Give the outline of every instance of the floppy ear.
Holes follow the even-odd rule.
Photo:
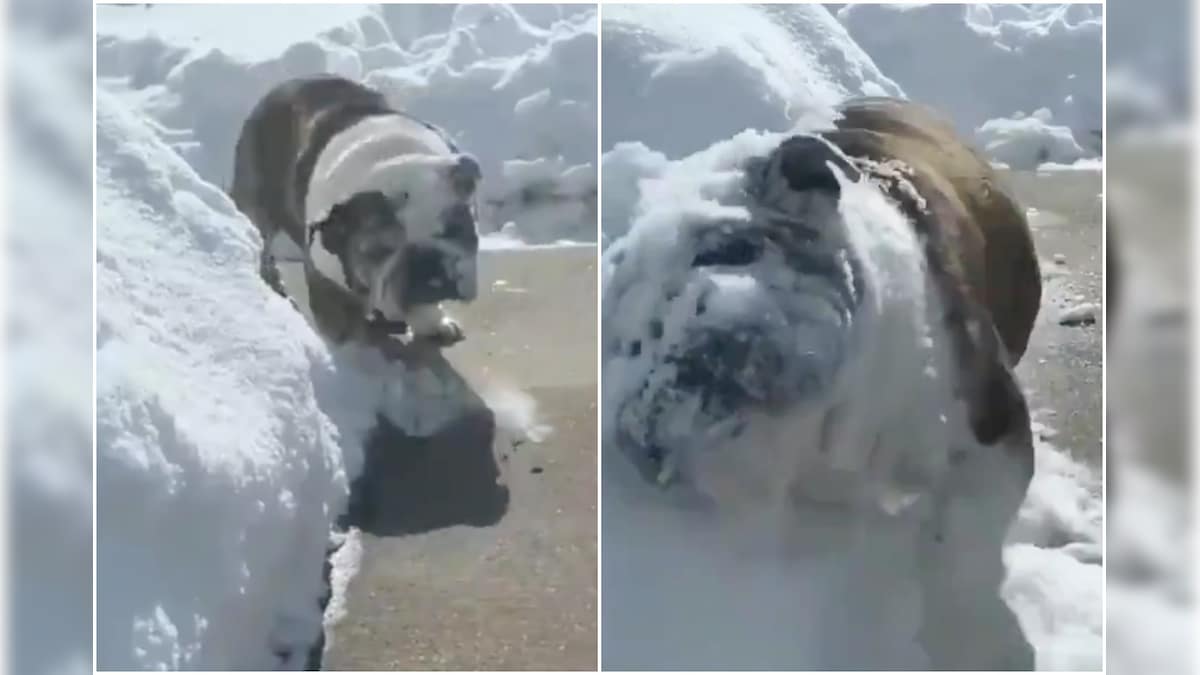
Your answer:
[[[342,255],[352,233],[359,227],[370,222],[381,213],[391,214],[392,210],[391,203],[381,191],[371,190],[356,193],[346,200],[333,206],[326,218],[313,226],[314,238],[320,235],[322,247],[336,255]]]
[[[1008,361],[1007,353],[1000,337],[981,307],[969,309],[962,337],[967,343],[960,346],[960,356],[964,358],[960,386],[967,405],[970,426],[977,440],[984,445],[990,445],[1029,428],[1030,421],[1027,403]]]
[[[777,150],[781,174],[793,191],[822,190],[831,193],[835,198],[840,197],[840,186],[831,166],[837,166],[850,180],[858,180],[859,172],[846,159],[835,151],[829,142],[817,136],[800,135],[791,137],[783,142]]]
[[[479,162],[469,155],[464,154],[458,156],[457,161],[448,168],[448,179],[457,195],[464,198],[469,197],[474,193],[482,174]]]

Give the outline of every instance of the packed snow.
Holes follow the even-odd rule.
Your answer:
[[[1053,124],[1052,115],[1049,110],[1042,108],[1027,116],[1020,116],[1010,119],[993,119],[984,123],[976,130],[975,143],[991,159],[1013,169],[1033,169],[1043,164],[1070,165],[1084,158],[1086,153],[1075,140],[1069,128]]]
[[[1006,158],[1019,151],[1021,158],[1037,159],[1042,147],[1050,155],[1071,151],[1081,156],[1097,156],[1101,148],[1103,61],[1103,13],[1101,4],[988,4],[944,5],[908,3],[887,5],[858,3],[841,8],[836,14],[853,39],[910,98],[933,105],[950,117],[967,137],[977,130],[988,143],[1008,138],[994,157],[1017,168],[1032,168],[1028,162],[1018,167]],[[1036,124],[1039,109],[1056,122]],[[1033,151],[1018,150],[1012,145],[1025,146]]]
[[[604,77],[602,385],[603,389],[604,667],[633,666],[839,668],[928,667],[919,639],[953,643],[953,634],[920,636],[918,515],[923,494],[865,477],[851,441],[835,463],[849,472],[809,487],[864,497],[851,508],[805,508],[798,517],[777,487],[801,460],[771,449],[814,431],[799,423],[780,429],[751,418],[744,429],[712,413],[714,402],[668,387],[684,366],[678,355],[699,333],[751,331],[768,347],[803,315],[824,331],[808,333],[807,385],[819,390],[844,367],[838,354],[849,328],[838,320],[836,282],[808,279],[811,301],[786,297],[787,272],[765,261],[747,272],[686,269],[711,244],[756,217],[741,190],[745,173],[790,134],[829,125],[832,105],[849,96],[883,92],[942,102],[979,96],[979,86],[960,92],[951,78],[939,90],[913,94],[905,75],[837,25],[824,7],[704,7],[676,13],[665,7],[627,6],[605,11],[602,44]],[[1098,670],[1102,664],[1102,508],[1099,469],[1078,463],[1054,444],[1047,411],[1034,412],[1035,475],[1004,543],[1001,598],[1014,614],[1041,670]],[[950,428],[906,429],[901,420],[932,414],[946,366],[922,330],[926,293],[914,250],[873,191],[842,177],[838,209],[846,250],[856,251],[869,298],[865,321],[886,336],[857,344],[895,372],[857,390],[870,398],[838,426],[849,440],[859,427],[880,422],[910,439],[884,451],[903,458],[906,447],[936,447]],[[1061,83],[1039,100],[1002,100],[974,115],[949,110],[967,138],[990,120],[1048,107],[1030,119],[1086,129],[1099,115],[1099,84],[1089,100],[1082,82],[1074,106],[1053,107]],[[914,18],[876,19],[876,33],[889,33],[940,64],[966,55],[928,52],[946,43]],[[761,350],[748,352],[747,368],[729,374],[741,387],[771,387],[777,371],[794,367]],[[1055,51],[1018,35],[1002,9],[970,19],[997,25],[989,43],[1025,46],[1038,60]],[[1019,661],[1021,649],[1000,612],[983,632]],[[1063,42],[1085,42],[1094,21],[1077,11],[1064,11],[1052,25],[1080,24]],[[660,490],[681,474],[706,476],[699,489],[717,502],[697,501],[687,489]],[[997,591],[982,574],[968,593],[982,610]],[[704,452],[714,441],[737,447],[736,461]],[[946,481],[933,452],[924,466]],[[1029,57],[1018,68],[1029,73],[1044,65]],[[1065,164],[1084,154],[1046,157]],[[1100,68],[1098,45],[1089,69]],[[814,205],[813,218],[832,217]],[[743,432],[754,441],[728,441]],[[792,64],[781,75],[774,64]]]
[[[7,6],[6,113],[5,248],[5,400],[8,524],[7,613],[10,618],[3,664],[8,672],[74,675],[92,673],[92,461],[91,192],[91,65],[89,4],[16,1]]]
[[[230,183],[234,142],[246,116],[262,95],[285,78],[321,72],[335,73],[376,87],[404,110],[445,130],[458,146],[480,159],[484,175],[479,194],[481,235],[504,229],[526,243],[596,240],[596,11],[587,6],[429,5],[332,5],[307,7],[302,13],[283,6],[255,7],[252,14],[236,6],[98,7],[97,70],[99,81],[153,121],[157,133],[209,183],[223,187]],[[268,35],[260,35],[259,26],[271,26]]]
[[[290,76],[329,71],[363,80],[389,94],[410,112],[440,126],[485,166],[482,193],[483,247],[585,245],[595,240],[595,8],[540,6],[345,6],[307,8],[210,6],[98,7],[97,172],[97,666],[106,669],[298,669],[311,665],[324,628],[345,613],[344,593],[358,566],[359,533],[332,531],[363,461],[361,445],[380,413],[409,435],[429,435],[457,417],[469,403],[461,382],[434,365],[386,363],[378,352],[348,347],[331,350],[289,302],[277,296],[258,276],[259,233],[227,197],[234,145],[244,117],[266,90]],[[538,421],[536,406],[518,391],[489,392],[500,422],[535,440],[552,431]]]
[[[674,160],[707,147],[713,139],[726,138],[746,128],[780,132],[852,95],[902,95],[901,88],[882,74],[869,57],[848,38],[845,29],[821,6],[769,6],[755,9],[733,5],[696,7],[683,12],[668,5],[612,5],[604,8],[604,35],[601,46],[604,76],[601,84],[606,110],[629,112],[604,116],[602,142],[606,151],[623,142],[653,142],[654,150]]]

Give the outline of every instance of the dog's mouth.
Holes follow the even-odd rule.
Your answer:
[[[639,263],[648,284],[633,294],[660,298],[653,306],[641,299],[631,305],[646,310],[647,329],[641,329],[627,317],[614,318],[631,329],[620,331],[623,339],[605,345],[633,371],[642,374],[614,406],[615,441],[646,478],[661,484],[687,479],[689,457],[709,449],[734,446],[756,418],[780,416],[831,397],[857,337],[855,321],[866,294],[866,277],[839,211],[839,184],[825,163],[814,160],[810,177],[795,167],[770,160],[747,172],[747,188],[741,199],[730,199],[745,210],[745,216],[723,219],[702,218],[680,221],[670,256],[654,264]],[[784,147],[780,152],[802,152],[804,160],[825,146]],[[786,168],[789,180],[783,188],[776,176]]]
[[[711,445],[738,438],[755,414],[776,415],[826,395],[833,387],[851,344],[854,316],[862,300],[862,281],[855,258],[845,249],[825,246],[816,236],[808,238],[799,222],[786,231],[773,224],[762,226],[764,214],[755,214],[749,223],[701,228],[681,289],[668,293],[658,313],[672,323],[651,321],[650,334],[625,346],[624,358],[642,360],[648,371],[641,389],[623,401],[616,416],[618,442],[647,479],[662,483],[686,474],[686,456]]]

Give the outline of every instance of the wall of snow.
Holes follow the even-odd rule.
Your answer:
[[[693,6],[684,11],[665,5],[606,5],[602,43],[604,115],[601,146],[606,153],[623,142],[641,142],[675,160],[746,129],[781,132],[812,118],[828,118],[832,107],[850,95],[903,95],[900,87],[883,75],[867,54],[852,41],[844,28],[822,7],[813,5],[743,6],[739,5]]]
[[[900,85],[910,98],[933,105],[949,116],[968,137],[988,120],[1010,118],[1045,108],[1057,123],[1070,129],[1076,141],[1092,155],[1099,153],[1100,139],[1092,133],[1101,128],[1102,115],[1103,23],[1100,4],[1027,5],[1005,4],[937,5],[916,3],[899,5],[859,4],[845,6],[836,13],[852,38],[878,65],[881,71]]]
[[[603,246],[625,234],[638,203],[640,179],[659,173],[669,160],[677,160],[745,130],[776,132],[830,125],[834,106],[849,96],[865,95],[904,96],[898,85],[885,77],[827,10],[818,6],[694,6],[683,12],[668,6],[616,5],[604,9],[602,89],[607,112],[602,132],[604,192]]]
[[[1014,170],[1027,170],[1034,169],[1043,164],[1070,165],[1090,155],[1076,141],[1069,127],[1054,124],[1051,112],[1043,108],[1027,116],[1017,116],[1006,119],[992,119],[982,124],[975,132],[975,144],[991,160],[1005,165]]]
[[[290,304],[270,291],[257,274],[258,233],[222,192],[203,180],[155,134],[154,129],[115,96],[102,90],[97,96],[97,580],[97,666],[108,669],[269,669],[302,665],[321,627],[321,574],[331,523],[341,510],[349,481],[361,462],[360,442],[374,418],[370,387],[349,368],[343,368]]]
[[[596,200],[596,14],[594,8],[490,5],[390,6],[346,5],[299,13],[283,7],[218,7],[101,7],[98,11],[97,72],[103,87],[118,92],[156,123],[156,132],[209,182],[222,187],[230,182],[233,146],[247,113],[264,93],[286,78],[331,71],[381,89],[400,107],[445,129],[463,149],[479,157],[485,176],[480,188],[481,230],[486,233],[503,229],[530,243],[595,240]],[[270,39],[260,39],[251,25],[272,25]]]

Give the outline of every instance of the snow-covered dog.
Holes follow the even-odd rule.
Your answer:
[[[606,436],[652,480],[697,493],[728,511],[776,504],[800,514],[795,517],[796,532],[830,512],[879,515],[883,533],[913,527],[922,589],[922,634],[918,637],[934,669],[1029,669],[1033,653],[998,591],[1004,576],[1001,548],[1033,473],[1033,446],[1027,402],[1012,372],[1023,355],[1041,300],[1041,275],[1024,212],[998,183],[988,162],[969,148],[949,125],[919,105],[890,99],[861,99],[844,105],[834,128],[792,137],[741,167],[740,179],[714,203],[710,200],[652,212],[606,254],[609,277],[604,296]],[[713,193],[729,171],[716,171],[703,189]],[[855,524],[876,516],[847,516]]]
[[[284,292],[273,251],[282,235],[302,250],[310,308],[320,331],[337,344],[349,340],[371,341],[410,329],[412,336],[450,345],[463,337],[459,324],[444,314],[439,303],[446,300],[470,301],[476,294],[476,257],[478,245],[473,201],[481,169],[472,157],[460,153],[440,131],[393,108],[381,94],[365,86],[330,74],[289,80],[273,89],[260,101],[244,124],[237,145],[231,194],[238,208],[248,215],[264,236],[261,274],[280,294]]]

